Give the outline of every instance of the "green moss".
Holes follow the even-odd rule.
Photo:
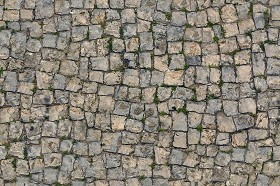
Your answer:
[[[39,21],[38,23],[42,28],[44,26],[44,22],[43,21]]]
[[[231,150],[223,151],[228,154],[229,154],[233,153],[233,149],[229,149]]]
[[[213,94],[209,94],[209,96],[208,94],[206,98],[207,100],[212,99],[217,99],[218,97]]]
[[[154,162],[149,166],[153,169],[154,169],[156,165],[156,163]]]
[[[179,113],[183,113],[187,115],[189,111],[184,107],[180,108],[178,108],[177,111]]]
[[[32,39],[41,40],[43,39],[43,36],[38,36],[40,37],[31,37]]]
[[[28,149],[25,145],[24,149],[24,153],[23,151],[24,157],[24,159],[27,160],[28,158]]]
[[[194,94],[191,99],[193,101],[197,101],[197,96]]]
[[[219,38],[216,36],[214,36],[213,39],[214,42],[218,44],[219,42]]]
[[[55,186],[70,186],[72,184],[61,184],[58,182],[54,183]]]
[[[155,35],[154,37],[153,24],[151,24],[149,30],[149,32],[152,32],[152,36],[154,40],[156,40]]]
[[[184,65],[184,70],[187,70],[189,67],[189,65],[187,64]]]
[[[100,25],[102,29],[105,29],[106,23],[107,22],[103,21],[98,23],[100,24]]]
[[[62,136],[59,138],[61,141],[69,139],[67,136]]]
[[[10,148],[10,143],[4,143],[3,146],[5,146],[5,147],[8,151]]]
[[[0,67],[0,77],[2,77],[4,73],[4,68],[2,67]]]
[[[211,68],[218,68],[219,66],[213,64],[209,64],[208,67]]]
[[[214,24],[212,22],[208,21],[207,26],[208,27],[212,27]]]
[[[260,75],[256,75],[256,77],[264,79],[266,79],[266,76],[262,74],[258,74]]]
[[[225,37],[225,33],[226,33],[223,27],[221,25],[221,33],[222,37]]]
[[[113,41],[111,37],[108,41],[108,48],[109,52],[112,52],[113,50]]]
[[[146,178],[145,175],[140,175],[138,179],[140,180],[144,180]]]
[[[186,26],[186,28],[192,28],[193,26],[191,24],[187,23]]]
[[[87,40],[89,40],[89,32],[88,30],[86,37]]]
[[[161,87],[169,87],[169,85],[163,83],[162,85],[161,83]]]
[[[237,54],[237,53],[241,50],[237,49],[233,51],[226,54],[233,56]]]
[[[15,170],[17,167],[17,159],[15,157],[12,161],[12,165]]]
[[[166,112],[162,111],[158,114],[161,116],[168,115]]]
[[[167,130],[163,128],[159,128],[158,131],[159,132],[163,132]]]
[[[173,167],[171,166],[173,165],[168,162],[167,161],[165,165],[169,167]]]
[[[187,11],[186,7],[184,7],[179,10],[187,13],[188,13],[188,9]]]
[[[17,138],[13,138],[12,137],[11,142],[17,142],[19,140]]]
[[[268,152],[267,156],[268,154],[268,158],[273,159],[274,153],[272,152]]]
[[[273,44],[273,41],[269,40],[267,40],[263,43],[269,44]]]
[[[267,29],[269,28],[269,23],[270,13],[268,8],[264,13],[265,23],[265,27],[264,25],[265,29]]]
[[[222,12],[221,8],[218,9],[220,17],[222,16]]]
[[[264,42],[260,42],[259,45],[259,46],[264,53],[265,49]]]
[[[248,31],[247,33],[246,31],[246,36],[250,37],[252,40],[252,31]]]
[[[79,142],[75,139],[73,139],[72,143],[73,145],[78,143]]]
[[[248,147],[248,142],[245,146],[241,146],[241,148],[246,149],[248,149],[249,145]]]
[[[257,117],[257,114],[251,113],[249,113],[249,116],[253,117]]]
[[[102,40],[103,39],[107,38],[107,36],[104,32],[101,36]]]
[[[139,46],[138,49],[136,51],[137,54],[140,54],[141,52],[141,50]]]
[[[169,20],[171,20],[172,16],[172,13],[169,13],[169,12],[164,15],[166,15],[166,19]]]
[[[144,97],[142,93],[139,95],[139,99],[142,100],[143,100]]]
[[[58,37],[59,33],[60,32],[54,32],[50,33],[53,35],[57,35]]]
[[[68,152],[70,151],[63,151],[62,154],[63,156],[71,154]]]
[[[119,32],[121,38],[123,38],[124,32],[123,33],[123,29],[124,28],[120,27]]]
[[[0,29],[0,31],[7,29],[6,24],[5,26],[1,26]]]
[[[50,87],[48,87],[49,92],[50,91],[54,91],[54,89],[51,85]]]
[[[122,65],[118,66],[119,67],[115,70],[122,72],[124,72],[125,68],[124,65]]]
[[[222,88],[223,84],[223,80],[220,80],[218,84],[219,88]]]
[[[37,86],[36,86],[30,90],[33,92],[31,93],[35,94],[37,90]]]
[[[249,16],[253,16],[253,3],[251,1],[249,8],[248,14]]]
[[[202,132],[203,128],[202,124],[199,124],[196,129],[201,132]]]
[[[157,92],[154,97],[153,103],[154,101],[155,104],[159,104],[160,103],[159,99],[157,95]]]
[[[168,66],[170,66],[172,58],[170,57],[172,56],[168,56]]]

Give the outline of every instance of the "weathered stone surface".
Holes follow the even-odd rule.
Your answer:
[[[249,140],[253,141],[258,140],[264,139],[268,137],[268,132],[266,130],[258,129],[250,129],[248,132]]]
[[[227,133],[218,133],[216,141],[217,146],[218,145],[227,145],[228,144],[230,139],[229,138],[229,134]]]
[[[199,156],[197,154],[193,153],[188,153],[188,156],[187,154],[185,161],[184,159],[183,165],[190,167],[194,167],[199,164]]]
[[[165,84],[170,85],[182,85],[183,83],[183,71],[168,71],[165,73],[164,82]]]
[[[255,114],[256,112],[256,103],[254,99],[252,98],[243,98],[245,99],[241,99],[239,102],[239,109],[240,113],[251,113]]]
[[[246,115],[243,114],[243,115],[240,114],[239,116],[235,116],[234,118],[234,122],[237,129],[237,130],[241,130],[252,127],[253,125],[254,127],[254,118],[252,116]]]
[[[192,42],[185,42],[184,45],[184,54],[187,56],[197,56],[201,54],[201,49],[198,43]]]
[[[0,185],[71,185],[75,186],[90,185],[148,185],[169,185],[175,186],[206,185],[268,185],[279,186],[280,158],[279,102],[280,73],[279,58],[279,30],[280,20],[278,0],[242,1],[238,0],[55,0],[0,0]]]
[[[2,160],[1,163],[1,170],[3,173],[4,180],[12,180],[16,178],[16,173],[13,166],[12,161],[13,163],[13,159],[8,159],[6,160]]]
[[[217,167],[213,169],[212,181],[216,181],[221,182],[227,180],[230,173],[229,169],[225,167]]]
[[[118,148],[118,146],[117,146],[119,142],[121,135],[120,133],[104,133],[102,140],[102,144],[105,146],[103,146],[104,150],[106,150],[110,152],[116,152]]]
[[[60,73],[63,75],[69,76],[70,75],[76,75],[78,72],[78,68],[74,61],[62,61],[61,64],[60,69]]]
[[[222,132],[234,132],[236,129],[235,125],[233,121],[232,117],[228,117],[221,113],[220,112],[217,116],[217,118],[218,130]]]
[[[239,146],[246,146],[247,142],[247,134],[244,130],[244,132],[242,132],[235,134],[232,135],[232,144],[234,147]]]
[[[225,22],[227,22],[227,23],[236,21],[238,19],[237,17],[236,10],[234,6],[235,5],[230,4],[225,6],[224,6],[221,11],[222,14],[221,15],[222,20]]]
[[[201,144],[210,144],[214,143],[215,139],[216,131],[214,130],[207,129],[203,129],[201,133]]]
[[[24,55],[26,48],[26,34],[18,32],[14,34],[11,37],[11,46],[12,44],[11,52],[11,56],[13,57],[22,59]]]
[[[265,163],[264,164],[263,169],[263,173],[268,176],[279,176],[280,169],[280,165],[279,162],[267,162]]]
[[[50,0],[38,0],[40,1],[36,1],[35,15],[36,19],[48,18],[53,16],[54,12],[54,6],[52,1]]]
[[[6,91],[10,91],[15,92],[17,88],[17,83],[18,83],[17,81],[16,72],[7,72],[6,77],[4,83],[4,90]]]
[[[186,133],[181,132],[177,132],[176,134],[175,132],[173,146],[175,147],[182,148],[186,148],[187,146],[187,138]]]
[[[18,117],[18,109],[15,107],[11,107],[9,108],[1,108],[0,111],[0,119],[1,123],[5,123],[10,122],[17,119]]]
[[[280,47],[280,46],[276,45],[273,45],[265,44],[265,48],[266,56],[269,57],[273,57],[280,58],[280,53],[279,55]]]

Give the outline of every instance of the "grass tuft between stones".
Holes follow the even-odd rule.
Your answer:
[[[199,124],[196,129],[201,132],[202,132],[203,128],[202,124]]]

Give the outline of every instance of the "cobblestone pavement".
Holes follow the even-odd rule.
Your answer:
[[[77,186],[205,186],[280,186],[280,128],[279,123],[280,91],[280,0],[203,0],[0,0],[0,182],[0,186],[70,185]]]

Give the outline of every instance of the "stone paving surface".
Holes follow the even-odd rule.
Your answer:
[[[280,181],[280,40],[279,36],[280,20],[280,0],[61,0],[0,0],[0,186],[70,185],[77,186],[182,186],[246,186],[280,186]]]

